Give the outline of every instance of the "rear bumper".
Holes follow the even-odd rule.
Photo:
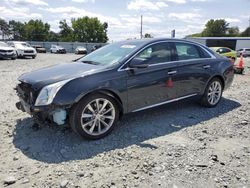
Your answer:
[[[230,67],[224,74],[224,90],[226,90],[232,85],[234,78],[234,67]]]

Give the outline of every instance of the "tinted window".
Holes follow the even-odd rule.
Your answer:
[[[231,50],[227,48],[221,48],[217,50],[217,52],[222,53],[226,53],[231,52]]]
[[[167,62],[171,61],[171,50],[169,44],[169,43],[164,42],[166,43],[163,43],[155,44],[147,48],[138,54],[135,58],[139,58],[144,60],[147,61],[148,64],[155,64],[160,63]]]
[[[178,43],[174,44],[176,45],[176,50],[178,58],[178,60],[186,60],[193,59],[202,58],[202,57],[199,51],[198,47],[194,46],[195,45],[184,43]]]
[[[250,51],[250,49],[245,49],[245,51]]]

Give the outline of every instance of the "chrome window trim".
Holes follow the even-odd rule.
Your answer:
[[[137,52],[124,63],[119,67],[117,71],[120,72],[120,71],[124,71],[131,70],[131,68],[121,68],[124,66],[130,61],[137,55],[150,46],[153,45],[161,43],[171,42],[178,43],[184,43],[189,44],[200,47],[201,48],[205,51],[210,55],[210,58],[200,58],[185,60],[164,62],[155,64],[149,65],[149,67],[155,66],[168,64],[172,63],[181,62],[187,62],[195,60],[201,60],[216,59],[216,57],[210,52],[201,45],[187,41],[172,41],[162,40],[164,41],[159,41],[151,43],[147,45]]]
[[[163,102],[148,106],[141,108],[133,111],[131,112],[136,112],[148,109],[159,106],[170,103],[179,101],[180,100],[188,98],[199,95],[196,93],[194,94],[192,94],[185,96],[170,100]]]

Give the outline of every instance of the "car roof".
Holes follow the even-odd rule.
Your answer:
[[[140,43],[142,45],[146,45],[159,42],[187,42],[193,44],[200,45],[204,46],[204,45],[197,42],[192,41],[185,39],[168,38],[151,38],[147,39],[134,39],[117,42],[121,44],[121,45],[124,44],[124,45],[135,44]]]

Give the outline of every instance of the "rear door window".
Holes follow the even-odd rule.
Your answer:
[[[186,60],[197,59],[204,58],[201,52],[200,53],[200,49],[194,45],[186,43],[175,43],[176,49],[177,59],[180,60]]]
[[[165,42],[161,42],[163,43],[154,44],[149,47],[148,47],[137,55],[135,58],[137,58],[142,59],[146,61],[150,64],[156,64],[160,63],[169,62],[171,61],[171,49],[169,43]]]

